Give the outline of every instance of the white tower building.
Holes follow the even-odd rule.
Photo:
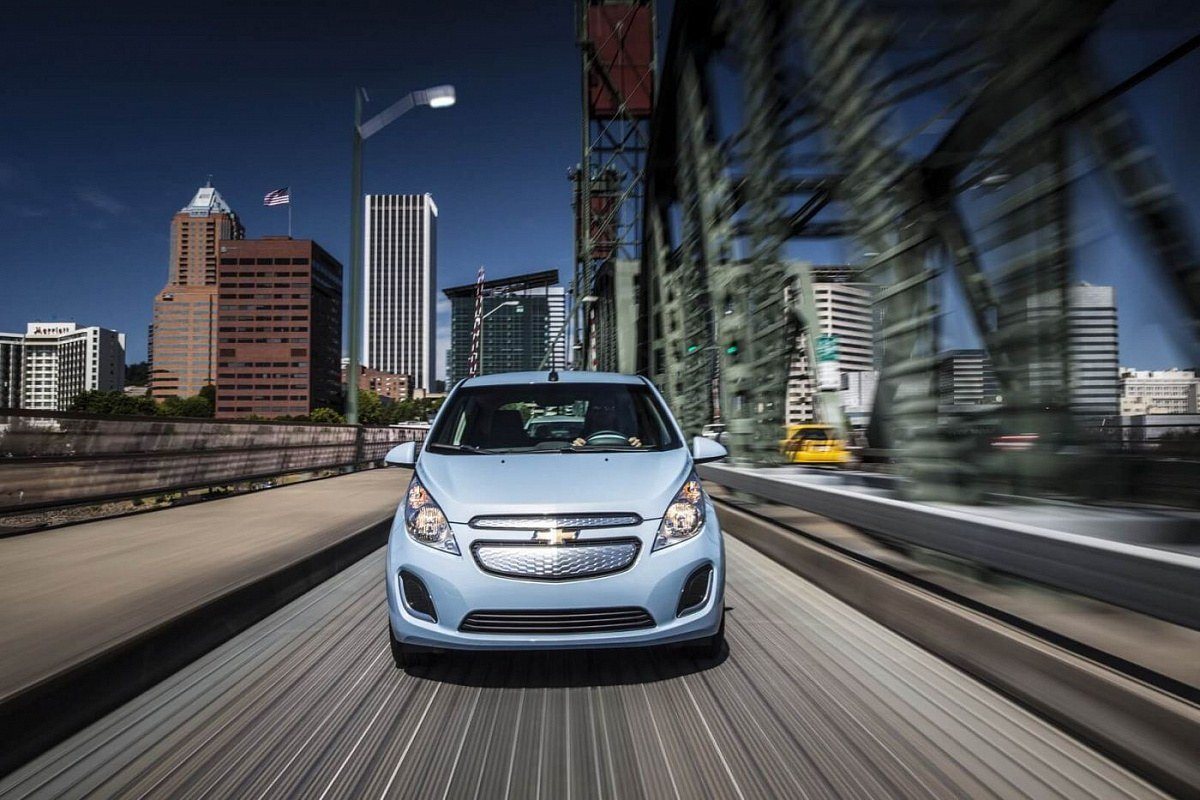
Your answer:
[[[363,350],[365,366],[390,373],[412,375],[414,388],[434,391],[436,327],[435,311],[437,282],[436,247],[437,208],[430,194],[417,195],[367,195],[364,199],[364,283]]]

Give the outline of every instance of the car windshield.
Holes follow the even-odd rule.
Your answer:
[[[641,384],[565,382],[464,387],[454,393],[429,438],[429,449],[435,452],[464,454],[482,452],[541,452],[618,450],[634,452],[667,450],[682,446],[669,418],[649,388]]]

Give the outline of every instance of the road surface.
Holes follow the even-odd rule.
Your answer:
[[[699,662],[670,651],[457,655],[410,674],[393,669],[386,640],[382,550],[360,562],[1,781],[0,798],[101,796],[183,798],[383,798],[687,798],[1100,797],[1159,797],[1158,791],[1081,743],[739,542],[729,540],[729,655],[715,662]]]

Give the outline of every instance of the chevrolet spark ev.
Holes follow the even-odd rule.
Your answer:
[[[392,449],[386,462],[415,469],[389,535],[386,581],[390,637],[397,666],[402,667],[431,652],[446,649],[482,650],[623,647],[681,643],[701,655],[716,656],[724,645],[724,547],[716,515],[693,466],[725,457],[725,448],[708,438],[696,437],[690,450],[658,391],[645,378],[592,372],[512,373],[468,379],[450,393],[422,445],[407,443]]]

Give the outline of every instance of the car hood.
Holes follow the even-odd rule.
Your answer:
[[[478,515],[619,512],[634,512],[646,519],[659,519],[691,470],[691,459],[684,447],[664,452],[616,453],[550,453],[499,455],[445,455],[422,452],[416,468],[419,477],[451,522],[464,523]]]

